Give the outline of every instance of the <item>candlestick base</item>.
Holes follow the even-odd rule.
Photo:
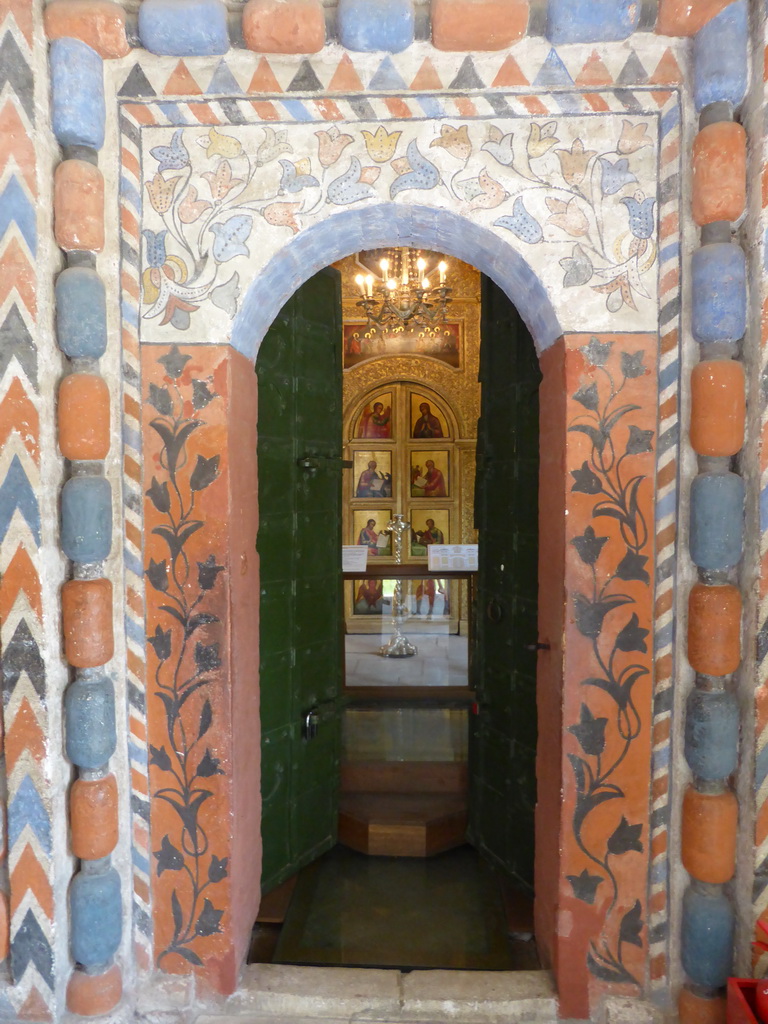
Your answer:
[[[414,645],[404,636],[400,635],[392,636],[388,643],[380,647],[379,654],[383,657],[394,657],[401,658],[415,656],[418,652],[418,648]]]

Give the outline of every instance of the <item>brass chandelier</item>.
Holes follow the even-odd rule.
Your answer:
[[[439,284],[433,284],[429,277],[428,262],[420,251],[404,247],[388,249],[378,263],[379,274],[358,274],[354,279],[362,297],[356,304],[365,314],[368,327],[381,333],[401,333],[406,330],[423,329],[430,333],[445,322],[452,289],[446,285],[447,263],[441,259],[431,271],[437,273]]]

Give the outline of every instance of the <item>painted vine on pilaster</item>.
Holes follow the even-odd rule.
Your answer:
[[[583,693],[579,721],[567,728],[578,743],[579,753],[568,752],[576,787],[572,824],[576,844],[588,862],[581,874],[567,876],[576,899],[594,906],[601,886],[609,886],[609,900],[600,934],[590,938],[586,959],[589,971],[604,982],[641,984],[625,963],[624,947],[628,944],[642,948],[643,913],[641,900],[623,891],[613,861],[630,853],[644,851],[643,824],[626,817],[627,799],[621,768],[645,725],[632,690],[651,670],[637,660],[637,654],[648,654],[648,629],[640,625],[636,596],[629,592],[627,584],[651,585],[648,571],[650,532],[638,497],[647,477],[636,468],[636,457],[652,453],[654,431],[640,428],[630,418],[643,407],[622,396],[628,382],[649,372],[644,363],[645,351],[621,352],[618,375],[608,366],[613,344],[593,338],[581,350],[592,371],[590,383],[582,385],[571,397],[585,410],[570,421],[568,432],[584,434],[590,441],[589,457],[572,472],[571,493],[595,496],[590,525],[570,541],[591,578],[591,586],[576,591],[573,598],[576,629],[590,643],[593,674],[580,680]],[[590,832],[590,819],[602,805],[619,800],[622,816],[612,827]],[[595,714],[591,693],[599,689],[610,700]]]
[[[164,478],[154,477],[146,496],[165,521],[151,530],[167,545],[167,558],[150,560],[145,574],[151,586],[167,601],[159,607],[169,625],[165,630],[158,624],[147,640],[154,653],[154,697],[162,704],[166,721],[168,745],[150,746],[150,765],[168,776],[168,782],[154,791],[153,798],[167,802],[178,818],[178,832],[164,834],[153,853],[158,878],[165,872],[184,872],[190,885],[171,889],[172,941],[157,955],[157,966],[174,953],[197,967],[204,963],[194,946],[198,940],[219,933],[224,910],[216,906],[213,887],[228,876],[228,858],[213,854],[201,811],[205,802],[215,794],[206,781],[224,772],[205,740],[214,720],[213,705],[205,690],[213,684],[221,664],[217,634],[219,618],[205,607],[223,569],[213,554],[193,565],[186,550],[188,539],[206,526],[205,519],[196,517],[197,496],[218,478],[219,456],[206,457],[198,453],[193,463],[188,441],[206,422],[198,413],[218,397],[205,380],[192,379],[189,386],[180,380],[189,357],[174,347],[158,360],[166,372],[166,387],[150,383],[147,399],[158,414],[149,424],[163,442],[158,462]],[[194,694],[202,694],[203,700],[190,701]]]

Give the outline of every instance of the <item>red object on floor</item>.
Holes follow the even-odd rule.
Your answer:
[[[727,992],[727,1024],[763,1024],[756,1011],[756,990],[758,983],[756,979],[733,978],[728,979]]]

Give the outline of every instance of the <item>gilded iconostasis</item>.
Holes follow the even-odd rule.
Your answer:
[[[419,254],[436,285],[439,272],[451,290],[444,322],[434,326],[406,324],[398,331],[371,329],[361,303],[372,264],[370,254],[357,254],[335,264],[342,273],[344,371],[343,383],[345,459],[353,463],[344,473],[344,543],[368,546],[368,565],[393,563],[395,553],[386,526],[394,513],[401,511],[412,526],[402,552],[402,562],[426,564],[430,544],[476,543],[473,519],[477,421],[480,411],[479,358],[480,336],[480,274],[475,268],[453,259],[427,252]],[[412,584],[413,613],[456,622],[466,617],[461,586],[427,579]],[[348,631],[368,631],[386,608],[386,581],[363,579],[350,584],[346,598]],[[447,269],[438,271],[438,261],[445,259]]]

